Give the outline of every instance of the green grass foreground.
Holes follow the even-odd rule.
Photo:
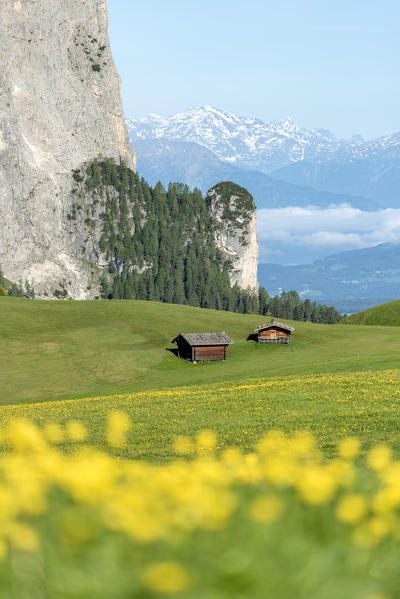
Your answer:
[[[295,322],[296,329],[291,345],[260,345],[247,338],[266,317],[239,314],[145,301],[31,301],[14,298],[0,297],[0,404],[8,404],[132,392],[139,390],[169,388],[185,385],[201,385],[220,381],[233,382],[248,378],[323,373],[348,372],[394,368],[399,365],[400,347],[400,326],[363,326],[323,325]],[[179,359],[167,349],[175,347],[170,341],[180,332],[222,331],[231,336],[235,343],[229,348],[227,362],[192,364]]]
[[[163,597],[190,599],[399,599],[400,503],[399,462],[393,461],[389,446],[375,445],[363,460],[358,458],[359,445],[351,438],[337,444],[337,459],[328,460],[317,450],[312,436],[304,432],[288,437],[275,431],[265,436],[250,453],[234,447],[215,453],[216,438],[211,432],[180,440],[181,451],[192,445],[193,455],[161,464],[123,459],[81,444],[74,432],[75,448],[68,455],[49,441],[49,428],[42,432],[27,421],[16,421],[1,430],[9,450],[0,454],[1,501],[0,556],[0,595],[2,599],[159,599]],[[114,415],[107,424],[107,441],[116,449],[122,443],[128,420]]]

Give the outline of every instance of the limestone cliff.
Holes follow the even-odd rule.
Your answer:
[[[72,171],[100,155],[124,161],[131,168],[135,169],[135,158],[127,137],[120,94],[120,81],[114,65],[109,45],[106,0],[2,0],[0,12],[0,264],[8,278],[15,281],[29,281],[41,297],[53,297],[54,291],[61,288],[64,293],[76,298],[94,297],[99,276],[97,254],[87,244],[85,229],[79,219],[72,222],[67,217],[76,201],[72,194]]]
[[[256,210],[254,200],[250,193],[242,187],[230,182],[224,182],[216,185],[208,191],[207,196],[218,248],[223,251],[233,264],[230,276],[232,285],[236,283],[243,289],[254,289],[258,288],[257,275],[258,253],[258,244],[256,232]]]

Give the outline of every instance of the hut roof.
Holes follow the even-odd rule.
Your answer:
[[[259,326],[254,329],[255,332],[258,332],[262,330],[266,330],[272,328],[279,328],[290,331],[294,331],[296,329],[295,328],[277,321],[272,321],[272,322],[263,324]]]
[[[191,346],[204,346],[225,345],[229,345],[234,343],[225,332],[212,332],[210,333],[196,333],[198,334],[190,333],[182,333],[177,336],[172,342],[177,342],[178,338],[181,337]]]

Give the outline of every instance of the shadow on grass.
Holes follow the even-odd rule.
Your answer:
[[[247,338],[247,341],[253,341],[258,342],[258,335],[254,333],[250,334],[249,334]]]

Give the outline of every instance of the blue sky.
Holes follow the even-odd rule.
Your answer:
[[[239,114],[258,117],[268,121],[292,116],[300,126],[330,128],[337,136],[346,137],[359,133],[368,139],[400,130],[400,35],[400,3],[394,0],[252,0],[244,1],[232,0],[108,0],[112,52],[122,80],[125,114],[130,117],[140,117],[152,112],[167,116],[205,103]]]

